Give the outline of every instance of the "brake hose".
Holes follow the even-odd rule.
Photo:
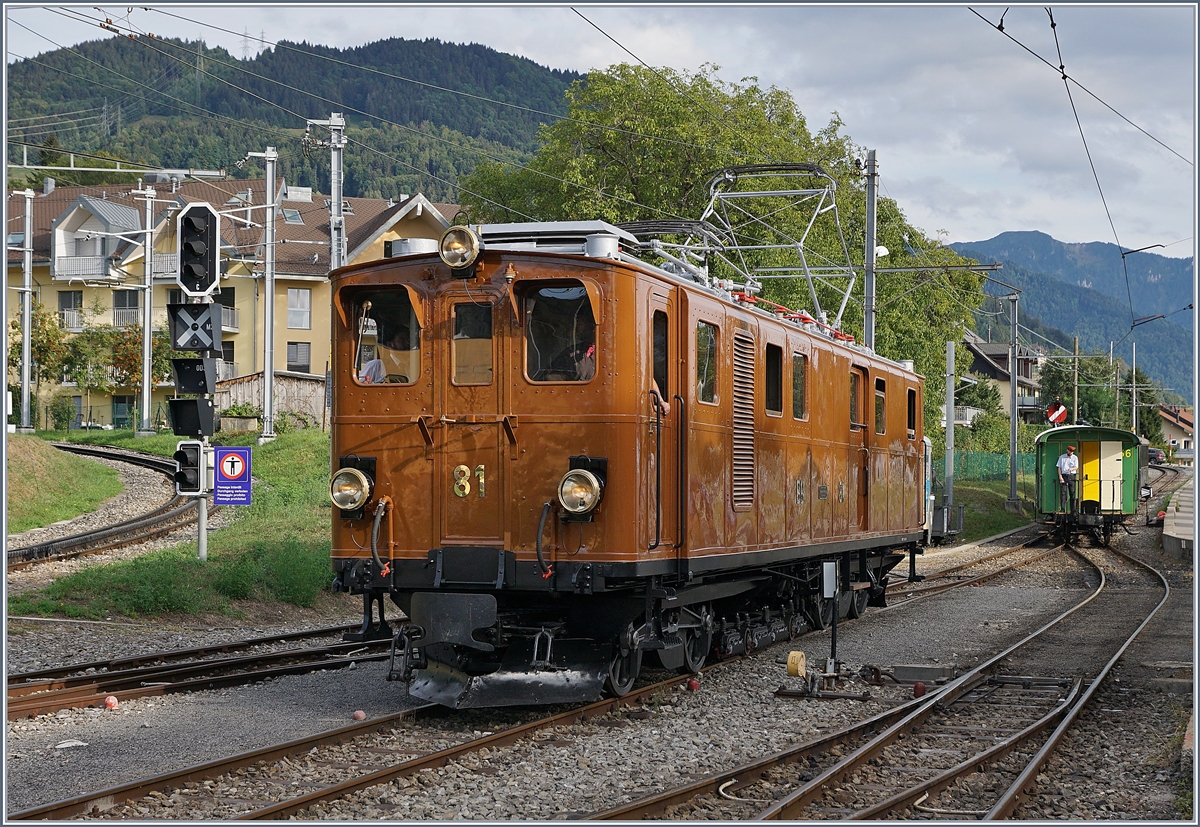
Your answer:
[[[537,559],[540,571],[543,579],[548,579],[552,574],[552,568],[545,563],[542,548],[542,542],[543,534],[546,522],[552,507],[552,502],[546,502],[543,507],[542,513],[539,522],[535,546]]]
[[[386,577],[390,570],[390,566],[385,566],[378,555],[377,546],[379,532],[382,520],[387,508],[387,502],[380,502],[376,509],[374,520],[370,537],[370,549],[373,560],[376,566],[376,570],[381,577]]]

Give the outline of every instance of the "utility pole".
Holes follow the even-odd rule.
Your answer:
[[[136,437],[155,436],[152,420],[152,301],[153,279],[153,215],[155,191],[151,186],[141,190],[133,190],[131,194],[144,196],[145,203],[144,275],[142,317],[142,386],[140,420],[140,426],[135,432]]]
[[[1014,293],[1009,296],[1010,306],[1011,335],[1009,365],[1010,371],[1010,490],[1008,499],[1005,504],[1006,511],[1020,514],[1021,505],[1017,495],[1017,474],[1019,458],[1017,451],[1018,411],[1018,381],[1019,373],[1017,367],[1018,355],[1018,294]]]
[[[864,262],[864,344],[873,351],[875,346],[876,252],[876,193],[877,181],[876,150],[872,149],[867,152],[866,181],[866,224]]]
[[[269,145],[264,153],[247,153],[248,157],[262,157],[265,161],[266,170],[265,199],[266,203],[264,269],[264,358],[263,381],[263,430],[257,441],[260,445],[274,440],[276,436],[273,429],[274,421],[274,331],[276,215],[277,211],[276,176],[277,150]]]
[[[954,403],[956,375],[955,370],[955,342],[952,338],[946,342],[946,390],[945,397],[946,437],[944,503],[948,522],[953,502],[954,460]]]
[[[32,189],[26,189],[21,194],[24,199],[24,213],[22,250],[23,254],[23,277],[21,294],[21,329],[22,333],[21,360],[20,417],[18,431],[22,433],[34,433],[31,421],[30,401],[31,367],[32,362],[31,345],[32,326],[31,309],[33,289],[32,272],[32,207],[35,194]]]
[[[1136,436],[1138,433],[1137,391],[1136,366],[1136,343],[1135,340],[1132,344],[1131,395],[1131,421],[1132,425],[1131,429]]]
[[[1110,339],[1110,371],[1112,372],[1113,380],[1114,406],[1114,412],[1113,427],[1118,429],[1119,399],[1119,392],[1117,372],[1117,368],[1114,362],[1114,344]]]
[[[1072,424],[1078,425],[1078,401],[1079,379],[1079,341],[1078,337],[1074,337],[1073,342],[1073,351],[1074,355],[1073,366],[1073,387]]]
[[[306,131],[305,142],[319,146],[327,146],[331,148],[331,165],[330,270],[337,269],[345,263],[346,241],[342,207],[343,201],[343,160],[345,120],[341,113],[332,113],[329,119],[324,121],[311,120],[307,121],[308,126],[328,126],[332,135],[328,142],[311,139]]]

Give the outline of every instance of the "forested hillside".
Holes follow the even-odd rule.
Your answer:
[[[949,245],[957,250],[971,249],[980,253],[989,261],[1007,261],[1031,271],[1048,275],[1065,284],[1091,289],[1118,300],[1125,308],[1125,317],[1129,319],[1131,296],[1134,314],[1139,318],[1156,314],[1169,314],[1182,309],[1192,302],[1194,290],[1193,261],[1189,258],[1171,258],[1150,250],[1127,255],[1125,261],[1129,279],[1127,285],[1120,250],[1115,244],[1100,242],[1073,244],[1060,242],[1041,231],[1004,232],[987,241],[965,242]],[[1177,313],[1170,320],[1188,328],[1192,326],[1191,313]]]
[[[197,42],[119,37],[79,45],[8,65],[9,138],[40,145],[52,136],[64,148],[168,167],[228,169],[232,175],[262,175],[254,163],[239,171],[234,166],[248,152],[274,145],[280,151],[281,173],[291,182],[328,191],[328,152],[301,145],[306,119],[323,120],[336,111],[347,118],[346,195],[385,197],[420,190],[436,200],[455,200],[454,181],[485,159],[516,160],[534,151],[540,125],[554,119],[538,113],[565,113],[564,91],[578,74],[541,67],[529,60],[483,47],[391,38],[351,50],[283,42],[246,62]],[[9,159],[20,158],[20,149],[10,146]]]
[[[1191,399],[1193,386],[1191,372],[1192,330],[1173,321],[1161,319],[1138,327],[1130,337],[1128,300],[1112,298],[1098,291],[1069,284],[1042,272],[1036,272],[1009,261],[1002,261],[1003,268],[996,277],[1022,290],[1019,306],[1021,323],[1069,350],[1072,336],[1079,336],[1081,352],[1108,354],[1110,343],[1119,342],[1114,352],[1128,364],[1132,361],[1132,342],[1137,340],[1137,368],[1186,399]],[[992,341],[1008,341],[1006,309],[1004,315],[996,318],[991,337]],[[954,245],[962,255],[988,262],[995,260],[991,255],[964,245]],[[985,289],[991,295],[1004,295],[1009,291],[989,282]],[[989,336],[986,317],[980,317],[979,331],[985,338]]]

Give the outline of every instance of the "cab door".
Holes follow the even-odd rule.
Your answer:
[[[679,485],[681,423],[686,407],[679,388],[680,340],[674,287],[651,285],[646,318],[649,345],[644,362],[646,381],[642,404],[648,425],[643,432],[648,498],[647,549],[656,553],[675,554],[679,551],[680,525]],[[660,408],[654,403],[657,394],[666,404]]]
[[[507,441],[504,436],[500,377],[505,376],[504,350],[496,339],[502,320],[499,316],[501,302],[499,294],[473,289],[442,293],[435,312],[435,384],[437,392],[433,425],[441,431],[434,462],[434,485],[443,489],[435,492],[434,502],[441,504],[437,517],[441,547],[479,545],[504,547],[503,505],[507,495]]]

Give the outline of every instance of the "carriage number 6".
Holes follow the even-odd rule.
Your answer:
[[[458,465],[453,471],[454,482],[452,488],[455,495],[461,498],[467,497],[471,491],[470,475],[472,471],[465,465]],[[486,496],[485,479],[485,466],[481,464],[474,469],[474,475],[478,482],[478,495],[481,499]]]

